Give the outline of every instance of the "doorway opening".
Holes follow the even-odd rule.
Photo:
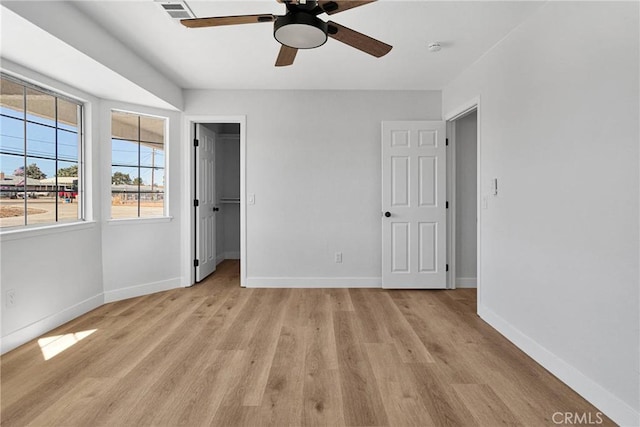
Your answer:
[[[225,260],[237,267],[239,263],[241,285],[244,286],[246,274],[246,217],[244,200],[245,196],[245,117],[203,117],[191,118],[187,117],[185,124],[187,140],[191,142],[189,150],[187,170],[190,190],[186,204],[189,210],[188,217],[190,242],[186,252],[190,254],[184,265],[185,274],[190,278],[190,285],[200,282],[216,271],[216,267]]]
[[[449,203],[448,255],[450,267],[448,281],[448,287],[452,289],[459,288],[478,288],[478,303],[480,299],[480,219],[481,209],[479,116],[478,101],[474,102],[447,117],[447,132],[449,146],[447,188]]]

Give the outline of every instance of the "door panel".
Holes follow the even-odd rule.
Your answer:
[[[446,160],[445,123],[428,121],[404,121],[400,122],[382,122],[382,210],[390,214],[382,216],[383,254],[383,288],[446,288],[446,179]]]
[[[215,149],[216,136],[214,132],[199,124],[197,129],[199,144],[196,151],[196,156],[198,179],[196,187],[197,191],[196,197],[198,201],[197,212],[198,224],[196,236],[196,259],[200,262],[196,268],[196,282],[202,280],[216,270],[216,225],[215,216],[216,194],[215,171],[216,166]]]

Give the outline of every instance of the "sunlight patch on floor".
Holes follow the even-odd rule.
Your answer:
[[[49,360],[72,346],[83,339],[97,331],[97,329],[93,329],[91,330],[81,331],[79,332],[53,336],[38,339],[38,343],[43,354],[44,360]]]

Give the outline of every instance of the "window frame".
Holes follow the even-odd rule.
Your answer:
[[[27,140],[26,128],[29,123],[51,127],[37,122],[33,122],[27,119],[28,109],[26,101],[27,91],[31,89],[45,94],[55,98],[55,111],[54,116],[55,126],[51,128],[56,131],[55,144],[55,153],[54,158],[47,159],[55,162],[56,192],[55,201],[56,205],[54,221],[42,223],[29,224],[27,215],[28,201],[26,186],[23,192],[25,224],[0,227],[0,235],[6,235],[20,233],[24,231],[51,230],[76,226],[92,222],[87,220],[86,181],[86,165],[85,161],[86,147],[86,118],[87,105],[85,101],[65,94],[53,88],[48,88],[28,80],[12,75],[0,70],[0,78],[19,85],[23,87],[23,114],[21,118],[6,116],[12,119],[22,121],[24,133],[22,137],[25,145]],[[77,218],[60,221],[57,204],[59,195],[57,176],[58,172],[57,165],[60,160],[58,152],[58,131],[69,131],[58,126],[58,99],[74,104],[79,107],[77,127],[78,149],[77,163],[78,167],[77,188],[78,199]],[[27,155],[26,146],[21,155],[24,160],[26,174],[27,159],[32,156]]]
[[[109,186],[108,197],[109,213],[107,222],[111,224],[124,224],[134,222],[144,222],[149,223],[164,222],[173,218],[169,216],[168,195],[168,177],[169,173],[168,169],[169,161],[168,155],[169,129],[170,118],[167,116],[125,108],[119,108],[114,106],[109,109],[109,141],[110,145],[109,152]],[[140,117],[144,117],[162,120],[163,124],[163,157],[164,157],[162,169],[164,176],[162,214],[153,216],[140,216],[140,194],[142,194],[139,189],[140,184],[138,184],[137,216],[119,217],[113,217],[113,197],[112,182],[114,162],[113,161],[113,140],[135,142],[140,150],[140,144],[147,141],[141,140],[140,133]],[[130,139],[113,137],[113,113],[131,114],[138,117],[138,136],[136,141]],[[145,166],[141,166],[141,160],[139,155],[137,161],[137,166],[125,165],[114,166],[117,167],[130,167],[139,170]]]

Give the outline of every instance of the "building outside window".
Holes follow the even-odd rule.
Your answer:
[[[83,192],[82,171],[83,133],[82,127],[83,109],[81,102],[3,74],[0,79],[0,229],[38,224],[53,224],[83,220]]]
[[[117,219],[165,216],[165,139],[166,119],[162,118],[113,110],[111,117],[112,141],[111,218]]]

